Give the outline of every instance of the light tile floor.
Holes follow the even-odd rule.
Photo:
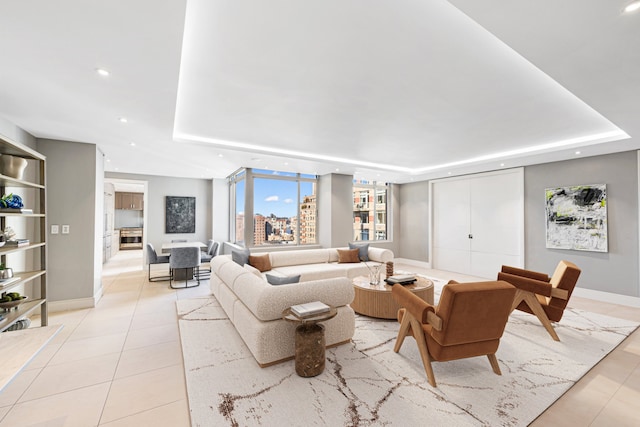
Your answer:
[[[121,251],[104,266],[103,283],[104,295],[95,308],[50,314],[49,324],[63,324],[64,328],[0,395],[0,427],[15,427],[104,426],[117,427],[132,426],[177,427],[190,425],[175,301],[209,294],[208,281],[203,281],[200,287],[177,290],[170,289],[167,282],[148,282],[142,262],[142,251]],[[535,421],[532,426],[632,426],[640,425],[640,411],[636,408],[640,398],[640,329],[628,338]],[[570,306],[605,314],[640,321],[640,310],[573,297]],[[397,264],[397,269],[404,269],[444,278],[468,281],[469,277]]]

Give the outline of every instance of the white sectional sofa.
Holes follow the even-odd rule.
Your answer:
[[[338,248],[269,252],[272,270],[261,273],[249,266],[241,266],[228,255],[216,256],[211,262],[212,270],[210,284],[212,292],[217,299],[258,363],[262,367],[292,358],[295,353],[295,323],[283,320],[281,316],[283,310],[293,305],[314,301],[321,301],[337,308],[338,315],[324,323],[326,346],[332,346],[349,342],[355,330],[355,315],[350,305],[354,297],[352,279],[359,275],[368,275],[368,267],[363,263],[338,263]],[[393,260],[393,252],[386,249],[368,247],[369,266]],[[279,277],[301,275],[299,283],[272,285],[263,278],[267,273]]]

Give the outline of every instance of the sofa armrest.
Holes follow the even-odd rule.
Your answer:
[[[259,320],[266,321],[281,319],[282,311],[290,306],[315,301],[320,301],[335,307],[343,306],[351,303],[355,295],[353,285],[350,280],[345,277],[341,277],[282,285],[271,285],[263,280],[259,283],[260,279],[251,273],[237,278],[234,285],[235,293],[244,304]]]
[[[393,251],[387,249],[369,246],[368,253],[369,260],[378,262],[385,263],[389,261],[393,261],[394,257]]]
[[[519,289],[548,297],[551,297],[552,293],[552,286],[550,283],[512,274],[500,272],[497,279],[507,282]]]

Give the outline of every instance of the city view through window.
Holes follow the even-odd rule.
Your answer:
[[[248,243],[254,246],[277,245],[305,245],[317,243],[316,231],[317,223],[317,182],[315,176],[292,173],[246,169],[230,178],[231,194],[234,199],[232,205],[234,222],[235,242],[244,245]],[[387,240],[387,205],[388,189],[387,185],[361,180],[353,180],[353,241]],[[245,216],[247,201],[251,202],[253,221],[247,224]],[[251,225],[254,230],[244,230]],[[247,179],[253,184],[247,187]]]

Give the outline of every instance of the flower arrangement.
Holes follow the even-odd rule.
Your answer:
[[[20,196],[11,193],[7,195],[6,194],[0,198],[0,208],[11,208],[18,209],[23,207],[24,205]]]

